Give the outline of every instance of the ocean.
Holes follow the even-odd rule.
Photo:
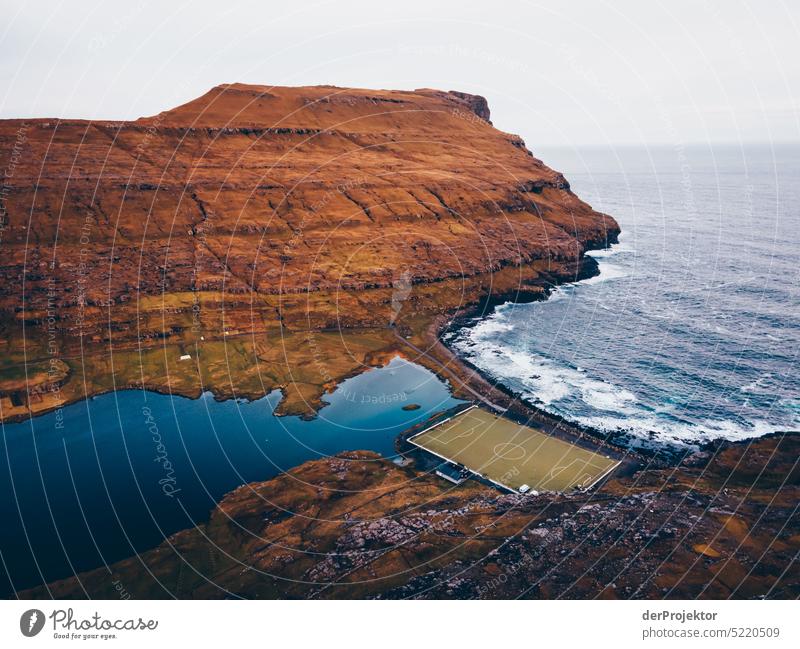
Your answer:
[[[634,446],[692,446],[716,438],[735,440],[800,428],[800,378],[797,364],[800,345],[800,296],[797,240],[800,233],[800,145],[717,146],[601,148],[534,151],[546,164],[565,173],[575,193],[596,209],[616,217],[622,229],[619,245],[589,253],[599,261],[599,276],[556,288],[546,302],[504,305],[446,336],[448,343],[487,375],[544,409],[604,433],[625,438]]]

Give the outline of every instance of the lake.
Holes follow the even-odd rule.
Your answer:
[[[462,403],[451,396],[448,387],[427,369],[396,357],[388,365],[346,380],[324,399],[328,404],[313,421],[294,417],[276,417],[272,414],[281,397],[279,390],[255,402],[217,401],[208,393],[197,400],[137,390],[117,391],[68,406],[62,410],[63,428],[57,428],[55,412],[20,423],[3,425],[3,460],[0,464],[0,555],[5,573],[0,585],[3,595],[111,563],[160,544],[168,535],[204,521],[220,497],[243,483],[266,480],[310,460],[322,458],[348,450],[372,450],[389,459],[395,455],[395,439],[402,432],[437,412]],[[405,412],[403,405],[420,404],[420,409]]]

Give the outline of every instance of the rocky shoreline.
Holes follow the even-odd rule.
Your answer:
[[[489,296],[473,306],[459,310],[452,317],[440,319],[435,335],[438,343],[449,351],[453,358],[472,374],[477,385],[484,390],[490,389],[495,393],[502,393],[512,401],[503,405],[533,421],[557,431],[568,431],[570,441],[588,436],[598,443],[609,445],[629,458],[648,463],[654,462],[659,466],[669,466],[679,463],[689,451],[684,447],[663,445],[634,445],[632,435],[625,431],[608,432],[595,429],[542,409],[529,399],[483,371],[447,343],[448,335],[475,324],[476,320],[490,317],[497,307],[510,303],[522,304],[547,300],[554,289],[563,284],[578,282],[596,277],[600,272],[596,259],[586,255],[587,262],[573,279],[547,285],[541,290]],[[601,250],[606,248],[590,248],[586,251]],[[616,236],[608,245],[617,243]],[[710,444],[705,442],[701,448]]]
[[[227,83],[184,105],[134,122],[109,123],[74,120],[0,120],[0,163],[13,149],[21,122],[28,129],[9,193],[0,302],[0,419],[14,422],[123,385],[197,396],[205,386],[219,396],[263,396],[263,387],[285,390],[281,414],[313,414],[325,390],[394,345],[391,337],[377,331],[393,320],[399,282],[411,288],[399,325],[419,329],[424,321],[485,295],[540,291],[543,285],[581,270],[583,250],[615,238],[619,225],[575,197],[564,177],[534,157],[519,137],[492,128],[486,99],[458,92],[372,90],[325,87],[281,88]],[[362,343],[354,360],[326,341],[305,357],[303,349],[333,330]],[[221,365],[228,361],[226,342],[246,346],[229,378]],[[56,386],[47,376],[50,361],[64,362],[67,378]],[[267,378],[253,376],[250,368],[261,360],[270,367]],[[53,385],[50,392],[30,392],[32,377]],[[203,365],[193,372],[178,360],[188,353]],[[273,354],[275,343],[290,346],[286,354]],[[359,341],[359,330],[370,331],[370,340]]]
[[[591,494],[549,494],[525,499],[475,483],[453,489],[416,467],[349,461],[369,456],[360,451],[306,463],[271,481],[242,486],[225,496],[204,525],[171,536],[163,546],[126,561],[18,594],[21,598],[64,597],[114,597],[114,583],[124,582],[132,597],[479,598],[534,597],[783,597],[800,595],[800,578],[792,568],[789,555],[778,553],[767,564],[759,552],[762,543],[792,546],[791,524],[800,482],[796,458],[800,436],[788,433],[737,443],[717,442],[681,458],[647,457],[616,447],[626,465]],[[596,435],[542,411],[487,378],[441,341],[444,332],[486,311],[488,302],[435,318],[417,338],[430,345],[422,359],[397,344],[397,352],[436,371],[459,395],[467,386],[510,408],[509,416],[532,422],[576,443],[597,444]],[[347,493],[391,493],[389,508]],[[321,537],[307,516],[338,522]],[[759,524],[763,528],[742,552],[742,544]],[[279,549],[295,534],[297,545],[288,551]],[[309,562],[307,554],[321,552],[327,559]],[[181,566],[188,560],[196,576],[189,578]],[[529,295],[543,300],[547,289]],[[780,485],[771,484],[777,476],[785,476]],[[142,562],[154,575],[142,574]],[[281,544],[269,542],[277,534]]]

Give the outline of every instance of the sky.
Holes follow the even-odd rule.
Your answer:
[[[401,0],[396,2],[342,0],[321,2],[216,0],[195,2],[0,0],[0,117],[55,117],[122,120],[151,115],[193,99],[219,83],[240,82],[268,85],[315,85],[408,89],[428,87],[477,93],[487,97],[497,128],[522,135],[530,147],[647,144],[685,145],[695,143],[800,141],[800,3],[793,0],[751,2],[739,0],[571,2]]]

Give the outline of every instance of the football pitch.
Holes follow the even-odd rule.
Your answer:
[[[599,453],[593,452],[474,406],[409,438],[411,443],[446,460],[459,464],[500,486],[516,491],[524,484],[536,491],[564,491],[589,488],[613,470],[620,462]]]

